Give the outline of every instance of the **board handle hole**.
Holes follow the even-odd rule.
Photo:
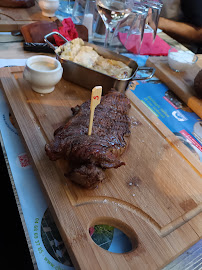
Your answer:
[[[94,223],[89,229],[89,233],[93,241],[100,247],[110,252],[115,253],[126,253],[131,251],[137,249],[138,245],[138,238],[135,232],[131,229],[129,227],[126,223],[124,226],[118,226],[115,224],[110,224],[110,222],[105,223],[99,222]]]

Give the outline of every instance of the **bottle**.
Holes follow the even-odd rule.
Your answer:
[[[87,0],[86,3],[84,13],[82,24],[87,27],[88,31],[88,37],[89,41],[92,41],[94,29],[94,22],[95,6],[95,0]]]

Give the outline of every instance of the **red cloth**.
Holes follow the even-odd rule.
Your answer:
[[[57,29],[52,30],[58,32],[63,36],[69,41],[78,37],[78,33],[73,22],[71,18],[67,18],[62,20],[62,26]],[[54,38],[57,46],[59,46],[65,43],[58,35],[54,35]]]
[[[171,47],[163,40],[157,35],[154,43],[152,45],[152,33],[145,33],[143,39],[143,40],[140,51],[140,55],[144,55],[163,56],[167,56],[168,54],[168,52]],[[135,54],[138,54],[138,50],[137,49],[139,42],[138,40],[140,36],[136,35],[130,35],[126,44],[127,45],[124,45],[127,35],[127,33],[120,33],[119,31],[118,36],[122,44],[125,46],[127,50]]]

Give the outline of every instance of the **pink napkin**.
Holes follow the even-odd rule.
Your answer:
[[[163,40],[157,35],[154,43],[152,44],[151,45],[152,39],[152,33],[145,33],[143,39],[142,45],[140,51],[140,55],[144,55],[163,56],[167,56],[170,48],[170,46]],[[127,35],[127,33],[120,33],[119,31],[118,36],[121,42],[126,48],[129,51],[135,54],[137,54],[137,48],[139,43],[138,38],[139,40],[139,36],[135,35],[130,35],[129,37],[126,45],[124,45]]]
[[[78,37],[78,33],[73,22],[71,18],[64,18],[62,22],[62,26],[57,30],[58,29],[54,29],[53,31],[58,32],[69,41]],[[58,46],[59,46],[65,43],[59,36],[55,35],[54,36],[55,41],[57,45]]]

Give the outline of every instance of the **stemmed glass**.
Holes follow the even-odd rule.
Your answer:
[[[105,39],[104,47],[108,47],[110,33],[113,33],[118,23],[124,19],[131,13],[133,0],[96,0],[96,3],[97,9],[104,23],[106,28]]]

